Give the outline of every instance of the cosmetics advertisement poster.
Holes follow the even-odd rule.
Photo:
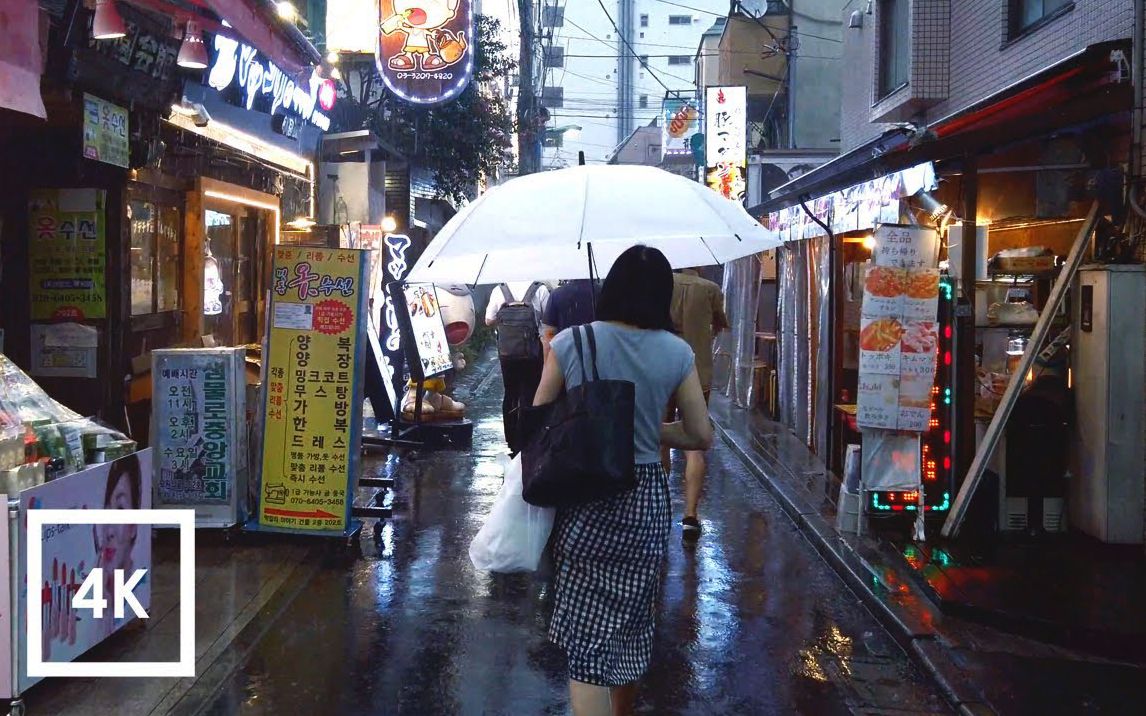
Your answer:
[[[64,663],[73,661],[135,618],[132,608],[124,608],[124,618],[117,619],[110,607],[100,619],[93,618],[90,610],[76,610],[71,603],[93,568],[104,569],[103,596],[111,602],[114,591],[114,570],[123,570],[125,582],[138,570],[148,570],[132,590],[145,612],[151,609],[152,530],[149,525],[45,525],[42,532],[42,584],[27,585],[26,549],[21,548],[19,559],[20,604],[16,613],[25,615],[29,587],[40,590],[42,605],[42,645],[44,662]],[[22,532],[28,540],[36,537],[27,534],[27,511],[38,509],[151,509],[152,450],[147,449],[20,492]],[[22,692],[41,679],[28,676],[21,667],[18,684]],[[27,619],[19,618],[19,648],[24,648],[28,636]]]

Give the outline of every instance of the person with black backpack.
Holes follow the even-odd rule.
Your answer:
[[[549,299],[549,291],[545,284],[538,282],[501,284],[493,290],[486,311],[486,325],[496,326],[498,351],[504,384],[503,423],[510,454],[515,456],[521,449],[518,437],[518,421],[522,407],[531,405],[540,380],[543,364],[543,347],[541,339],[541,319]]]

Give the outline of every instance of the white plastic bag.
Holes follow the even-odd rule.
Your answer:
[[[503,486],[485,522],[471,543],[469,553],[471,561],[477,570],[505,573],[532,571],[537,569],[553,525],[555,509],[531,506],[522,499],[522,479],[520,454],[507,465]]]

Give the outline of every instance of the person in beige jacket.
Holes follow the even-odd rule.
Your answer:
[[[695,270],[687,269],[675,273],[671,315],[677,334],[691,346],[695,355],[695,364],[707,404],[710,396],[713,370],[713,341],[715,336],[729,327],[721,288],[716,284],[699,276]],[[698,517],[698,507],[704,483],[706,464],[704,451],[685,451],[685,513],[681,522],[683,538],[693,540],[700,538],[701,526]],[[671,472],[670,451],[662,447],[661,460],[666,473]],[[676,420],[677,408],[670,403],[668,421]]]

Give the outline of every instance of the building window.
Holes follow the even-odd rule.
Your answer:
[[[690,65],[693,57],[685,55],[668,56],[668,65]]]
[[[128,202],[131,242],[131,315],[135,316],[174,311],[178,310],[181,284],[180,257],[180,229],[182,222],[180,208],[134,199]]]
[[[554,5],[546,4],[543,8],[543,15],[542,20],[543,26],[548,28],[563,27],[564,7],[559,7]]]
[[[549,47],[545,49],[544,58],[544,63],[547,68],[561,68],[565,66],[564,59],[564,47]]]
[[[878,91],[881,98],[886,96],[908,83],[910,64],[910,0],[880,0],[880,26],[879,38],[880,42],[878,75],[879,83]]]
[[[1074,6],[1073,0],[1009,0],[1008,15],[1010,36],[1015,37],[1035,27],[1045,20],[1052,19],[1062,12]]]
[[[541,98],[542,107],[550,108],[563,108],[563,87],[559,86],[544,86]]]
[[[669,25],[692,25],[692,16],[688,15],[669,15]]]
[[[648,109],[648,95],[643,94],[639,96],[638,105],[640,109]]]
[[[649,14],[640,14],[640,27],[649,27]]]

